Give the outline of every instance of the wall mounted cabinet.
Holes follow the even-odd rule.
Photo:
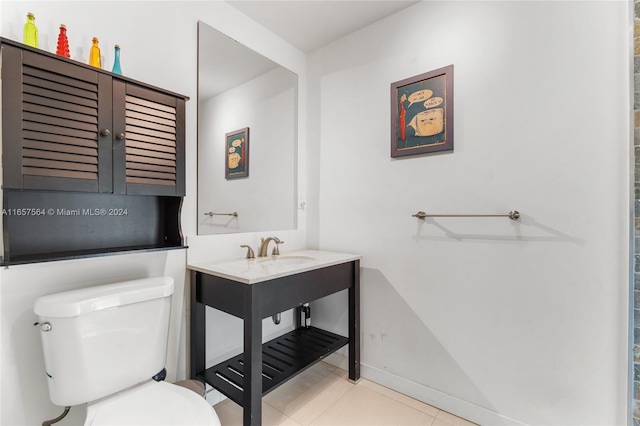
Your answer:
[[[45,53],[11,45],[3,40],[2,63],[3,95],[3,140],[12,141],[3,146],[3,187],[9,189],[61,190],[123,194],[128,193],[154,195],[184,195],[184,126],[185,98],[118,78],[109,73]]]
[[[60,257],[61,253],[97,253],[122,250],[128,247],[144,248],[179,247],[183,244],[179,220],[181,201],[185,193],[184,153],[185,149],[185,105],[187,97],[5,39],[0,38],[2,83],[2,170],[4,245],[4,264],[11,263],[17,259],[41,260]],[[128,214],[107,226],[107,221],[63,219],[65,211],[81,213],[110,211],[109,203]],[[54,226],[63,230],[56,242],[38,243],[44,239],[39,235],[31,235],[30,229],[47,230]],[[29,218],[14,213],[32,210],[46,213]],[[153,205],[157,214],[142,210],[142,205]],[[133,228],[147,230],[137,240]],[[68,206],[60,205],[60,199],[68,201]],[[91,194],[102,194],[106,197],[96,197]],[[17,253],[12,248],[21,247]]]

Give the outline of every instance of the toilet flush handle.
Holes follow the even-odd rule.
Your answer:
[[[52,327],[52,326],[49,322],[39,323],[41,322],[36,322],[32,325],[36,326],[40,326],[40,329],[44,332],[46,332],[51,331]]]

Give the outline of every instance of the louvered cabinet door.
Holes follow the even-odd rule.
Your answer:
[[[88,68],[4,44],[2,50],[3,179],[3,188],[97,192],[112,192],[111,115],[111,77]]]
[[[185,99],[178,98],[130,83],[113,79],[113,115],[115,136],[114,143],[114,193],[125,194],[181,196],[185,194],[184,163],[184,129]]]

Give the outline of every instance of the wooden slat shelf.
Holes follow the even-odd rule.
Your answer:
[[[262,370],[263,396],[288,380],[347,344],[348,338],[330,332],[313,327],[307,328],[298,328],[262,345]],[[199,377],[238,404],[242,405],[243,397],[243,354],[240,354],[198,373]]]

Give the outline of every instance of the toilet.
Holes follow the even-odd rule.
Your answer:
[[[174,283],[172,277],[154,277],[86,288],[43,296],[37,299],[34,305],[34,312],[38,317],[50,400],[59,407],[87,404],[86,425],[221,425],[214,410],[203,397],[185,387],[151,379],[165,368],[170,312]]]

